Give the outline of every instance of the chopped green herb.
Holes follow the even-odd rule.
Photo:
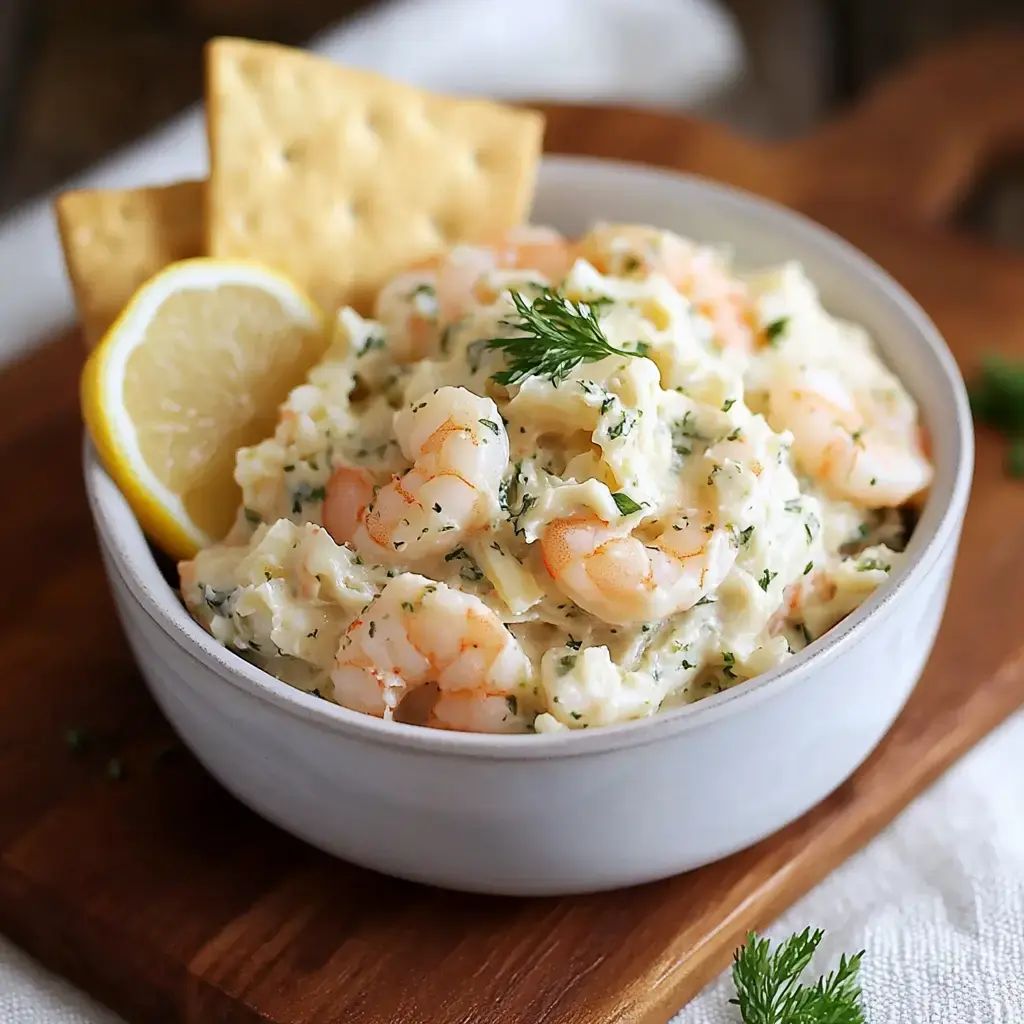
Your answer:
[[[620,418],[613,426],[608,429],[608,439],[615,439],[629,433],[633,423],[633,418],[628,410],[623,410]]]
[[[735,660],[735,656],[733,652],[723,652],[723,674],[728,678],[733,680],[737,678],[734,670]]]
[[[375,332],[368,335],[362,345],[357,351],[356,356],[360,358],[375,350],[382,350],[385,346],[385,339],[383,335]]]
[[[814,564],[813,561],[809,561],[806,565],[803,571],[803,575],[808,575],[813,569]]]
[[[1006,457],[1006,469],[1008,474],[1013,477],[1019,479],[1024,478],[1024,438],[1017,438],[1011,444]]]
[[[874,571],[874,570],[887,572],[891,571],[891,565],[883,562],[876,558],[869,558],[859,561],[856,567],[858,571]]]
[[[516,290],[510,292],[518,317],[502,323],[520,332],[515,336],[489,339],[485,342],[487,348],[501,350],[506,357],[508,368],[493,375],[492,379],[503,386],[516,385],[531,376],[545,377],[556,384],[563,380],[581,363],[598,361],[610,355],[634,357],[640,353],[618,349],[611,345],[603,332],[594,309],[585,303],[571,301],[555,291],[545,288],[529,305]]]
[[[707,596],[703,596],[695,603],[694,607],[699,607],[705,605],[709,605],[715,603],[715,599]]]
[[[735,950],[732,977],[737,997],[729,1001],[738,1007],[743,1024],[866,1024],[858,976],[864,951],[851,957],[841,956],[837,969],[810,986],[800,984],[799,979],[808,966],[824,935],[819,929],[813,933],[808,929],[783,941],[773,952],[769,941],[749,932],[745,945]]]
[[[576,655],[567,655],[560,658],[558,662],[559,668],[559,674],[565,674],[572,670],[576,665],[577,657]]]
[[[620,514],[626,516],[641,511],[642,506],[628,495],[622,492],[612,493],[612,498]]]
[[[460,578],[464,579],[470,582],[478,582],[484,578],[484,573],[471,558],[469,564],[461,567],[459,572]]]
[[[750,541],[755,528],[753,524],[739,532],[739,538],[740,546],[746,547]]]
[[[763,574],[758,580],[760,587],[766,592],[773,579],[777,577],[778,573],[777,572],[773,572],[766,568]]]
[[[728,412],[736,402],[736,398],[730,398],[725,401],[722,406],[722,412]]]
[[[790,320],[789,316],[783,316],[771,322],[764,326],[763,331],[765,339],[768,343],[774,345],[781,337],[788,327]]]
[[[518,703],[517,699],[514,695],[506,696],[506,703],[510,713],[514,716],[518,716]]]
[[[467,557],[464,547],[459,546],[455,548],[444,557],[445,563],[460,558]]]
[[[575,651],[581,650],[582,640],[577,640],[570,634],[566,642],[566,646]]]
[[[581,713],[577,711],[573,710],[574,711],[570,711],[570,715],[573,719],[578,721],[583,717]]]
[[[415,606],[413,602],[409,601],[403,601],[400,606],[406,611],[411,613],[415,611]]]
[[[368,627],[368,634],[370,638],[374,638],[376,631],[376,625],[375,621],[371,620]]]
[[[983,360],[981,371],[969,389],[972,412],[978,421],[994,428],[1010,440],[1005,462],[1005,469],[1008,475],[1017,478],[1024,478],[1024,361],[996,356],[989,356]]]
[[[432,507],[435,513],[442,513],[442,508],[439,503],[435,502]]]
[[[489,419],[481,418],[478,422],[493,432],[496,436],[500,436],[500,429],[497,423]]]

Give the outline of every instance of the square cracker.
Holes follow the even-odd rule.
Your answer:
[[[206,96],[211,168],[207,215],[208,249],[211,256],[253,258],[286,272],[330,313],[346,303],[366,311],[378,289],[396,272],[459,241],[485,240],[521,223],[531,207],[545,120],[539,113],[485,101],[440,96],[282,46],[221,37],[208,43]]]
[[[204,247],[204,202],[205,182],[189,181],[166,186],[123,190],[86,189],[61,193],[54,202],[64,255],[87,345],[92,348],[116,319],[139,286],[172,261],[201,255]]]

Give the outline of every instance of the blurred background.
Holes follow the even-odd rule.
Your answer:
[[[300,44],[327,33],[336,50],[346,29],[363,37],[365,63],[374,65],[405,46],[404,18],[424,31],[415,35],[421,49],[435,50],[437,65],[421,55],[404,69],[427,84],[510,94],[550,96],[696,109],[760,135],[800,133],[920,49],[976,26],[1016,15],[1024,25],[1024,0],[587,0],[507,3],[503,0],[407,0],[397,3],[343,0],[0,0],[0,212],[76,173],[195,102],[201,93],[201,43],[212,34],[226,33]],[[568,46],[538,45],[538,38],[574,23],[568,30]],[[634,54],[610,53],[609,34]],[[460,73],[442,69],[474,55]]]
[[[479,93],[507,99],[545,99],[652,107],[697,113],[759,137],[788,137],[808,132],[858,96],[880,77],[926,48],[992,24],[1024,23],[1023,0],[286,0],[0,0],[0,276],[6,334],[26,337],[51,329],[71,312],[46,196],[68,182],[116,187],[205,173],[202,122],[193,105],[201,98],[203,41],[215,34],[234,34],[314,47],[333,58],[444,91]],[[1024,172],[1019,165],[999,168],[973,198],[968,213],[974,227],[998,241],[1024,246]],[[171,128],[152,133],[172,118]]]

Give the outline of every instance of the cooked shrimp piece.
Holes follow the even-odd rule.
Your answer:
[[[643,277],[659,273],[692,302],[697,311],[712,324],[714,341],[722,347],[751,351],[755,340],[753,307],[745,284],[727,272],[719,255],[709,248],[697,246],[671,232],[645,226],[625,224],[604,224],[597,226],[579,242],[578,254],[602,273],[624,277]]]
[[[481,292],[482,279],[496,270],[535,270],[550,282],[559,282],[568,272],[574,260],[572,245],[552,228],[530,225],[513,229],[492,243],[476,245],[461,244],[396,277],[381,290],[375,303],[374,316],[387,330],[389,350],[398,362],[405,363],[437,355],[444,327],[464,315],[485,296]]]
[[[737,553],[726,532],[697,513],[681,515],[670,523],[652,543],[646,544],[621,525],[613,525],[590,513],[553,520],[541,533],[543,563],[560,590],[582,608],[606,622],[621,625],[659,620],[690,608],[720,584],[734,563]]]
[[[365,559],[377,563],[405,563],[450,552],[468,535],[487,526],[499,511],[499,488],[509,460],[508,437],[496,404],[461,387],[447,386],[436,391],[395,415],[395,434],[405,457],[413,463],[406,473],[375,489],[372,477],[350,467],[338,467],[327,482],[324,506],[324,524],[337,543],[350,543]]]
[[[342,637],[331,672],[335,699],[341,706],[389,720],[404,698],[427,684],[435,684],[438,694],[427,711],[427,724],[436,728],[492,733],[525,731],[526,722],[517,695],[526,693],[532,678],[532,665],[518,642],[497,616],[481,599],[418,575],[404,572],[389,582]]]
[[[436,271],[424,268],[401,273],[389,281],[378,294],[375,301],[373,316],[385,329],[389,353],[398,364],[406,364],[436,355],[441,332],[440,313],[437,291],[438,284]]]
[[[375,488],[383,482],[364,469],[341,465],[334,470],[325,488],[325,495],[322,507],[322,524],[337,544],[348,543],[354,538],[360,523],[360,513],[372,502]]]
[[[895,386],[850,388],[837,372],[826,368],[781,364],[768,388],[768,420],[774,429],[791,431],[794,438],[792,452],[801,470],[822,484],[833,496],[869,508],[901,506],[930,485],[934,470],[922,447],[922,437],[913,401]]]

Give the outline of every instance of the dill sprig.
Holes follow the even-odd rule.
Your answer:
[[[503,385],[515,385],[532,376],[546,377],[557,385],[580,363],[598,361],[610,355],[634,357],[646,354],[647,346],[640,342],[635,351],[621,350],[611,345],[602,330],[594,307],[584,302],[575,302],[550,289],[544,289],[529,305],[516,290],[510,293],[519,318],[501,321],[503,325],[522,332],[514,336],[488,339],[486,348],[500,350],[505,354],[508,368],[493,375],[492,379]]]
[[[972,410],[977,420],[996,429],[1010,440],[1010,444],[1006,458],[1006,469],[1009,475],[1024,479],[1024,361],[1007,359],[999,356],[988,356],[983,361],[981,370],[970,389],[970,395]]]
[[[820,929],[812,933],[809,928],[785,941],[772,952],[769,941],[749,932],[746,944],[735,952],[732,975],[738,997],[730,1001],[738,1006],[744,1024],[866,1024],[857,977],[864,951],[850,958],[843,956],[837,969],[810,986],[800,985],[799,978],[808,965],[824,934]]]

